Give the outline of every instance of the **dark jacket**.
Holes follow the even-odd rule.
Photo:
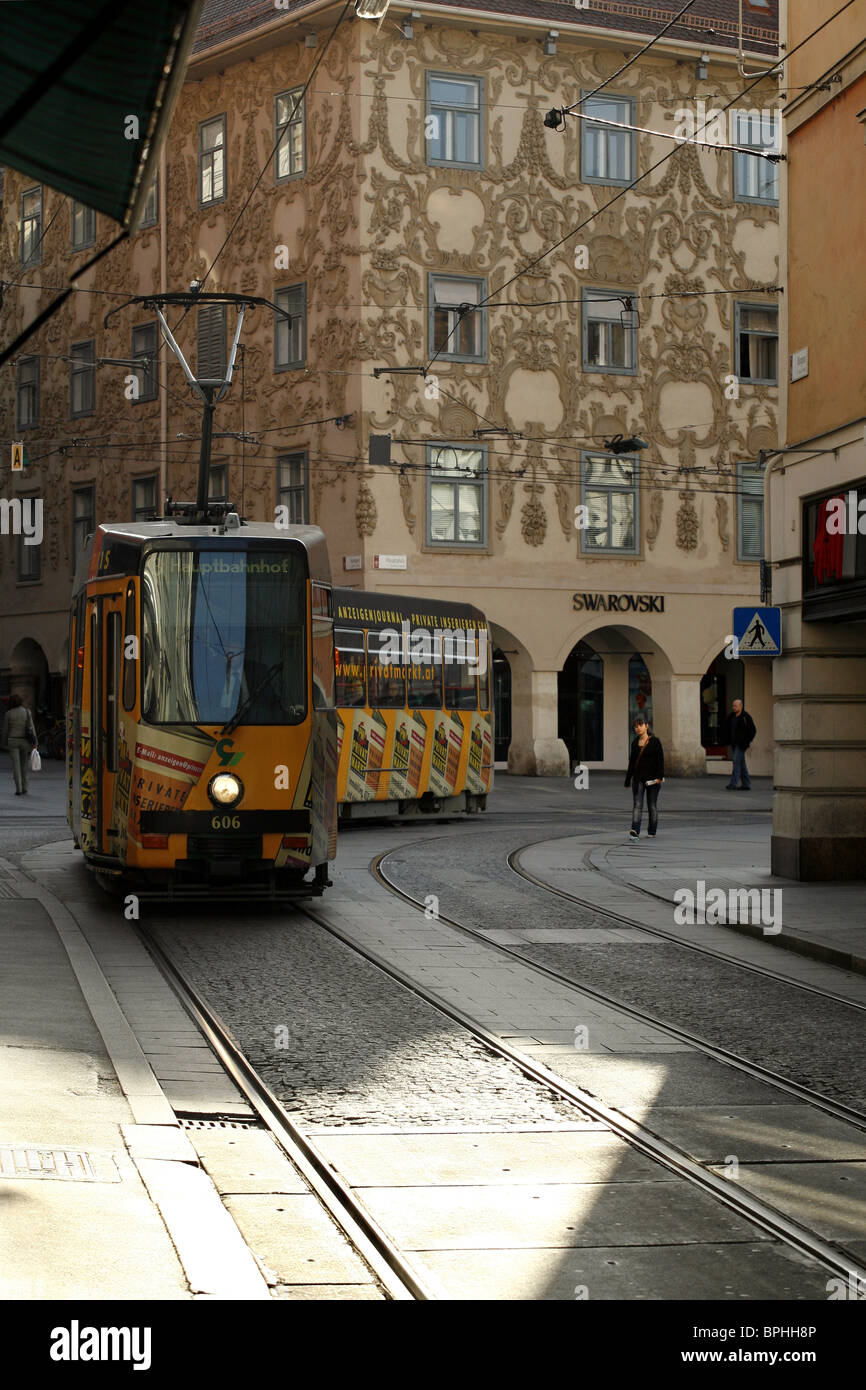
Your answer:
[[[739,716],[732,713],[728,720],[727,737],[726,741],[729,746],[747,749],[753,741],[756,735],[756,727],[751,717],[744,709]]]
[[[650,735],[647,743],[641,752],[637,736],[633,740],[627,772],[624,785],[628,788],[633,778],[637,781],[643,782],[656,780],[664,776],[664,757],[662,744],[657,737]]]

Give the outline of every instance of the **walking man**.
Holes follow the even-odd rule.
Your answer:
[[[19,695],[15,694],[10,697],[4,721],[2,741],[7,747],[11,756],[16,795],[26,794],[28,790],[28,761],[30,748],[36,744],[36,735],[31,714]]]
[[[756,736],[756,727],[750,715],[745,711],[742,700],[736,698],[732,704],[732,712],[729,717],[727,742],[731,749],[732,766],[731,779],[727,786],[729,790],[752,790],[746,760],[746,752]]]

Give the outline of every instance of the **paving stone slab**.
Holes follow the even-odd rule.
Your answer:
[[[328,1217],[314,1195],[260,1195],[229,1195],[224,1201],[247,1242],[282,1284],[373,1284],[372,1275]]]
[[[203,1165],[221,1194],[266,1193],[285,1193],[306,1194],[309,1190],[305,1182],[265,1130],[250,1129],[246,1130],[189,1130],[189,1136]]]
[[[866,1163],[775,1163],[755,1166],[739,1164],[739,1183],[760,1197],[830,1240],[844,1240],[862,1237],[866,1228]]]
[[[702,1162],[723,1164],[727,1156],[733,1154],[741,1162],[814,1160],[833,1161],[866,1161],[866,1134],[808,1105],[781,1104],[777,1105],[712,1108],[667,1109],[654,1111],[654,1122],[668,1139]]]
[[[576,1132],[527,1131],[510,1134],[472,1133],[437,1135],[422,1132],[398,1135],[332,1134],[318,1141],[319,1147],[354,1187],[453,1185],[560,1184],[677,1180],[672,1173],[644,1157],[608,1132],[587,1129]]]
[[[605,1102],[649,1123],[656,1109],[687,1106],[764,1105],[784,1104],[787,1099],[784,1093],[710,1057],[693,1051],[667,1063],[662,1057],[638,1052],[607,1057],[589,1053],[559,1054],[551,1069]]]
[[[592,1246],[600,1243],[628,1245],[703,1244],[714,1241],[755,1242],[762,1234],[754,1227],[705,1194],[679,1180],[667,1182],[631,1182],[600,1184],[564,1184],[546,1188],[531,1184],[466,1187],[363,1189],[363,1203],[404,1248],[413,1250]]]
[[[575,1302],[568,1330],[595,1337],[598,1326],[591,1310],[595,1301],[736,1301],[763,1300],[784,1302],[826,1300],[828,1272],[780,1244],[769,1243],[703,1244],[637,1248],[607,1247],[567,1250],[529,1250],[523,1249],[426,1251],[420,1258],[445,1287],[450,1298],[464,1300],[559,1300]]]

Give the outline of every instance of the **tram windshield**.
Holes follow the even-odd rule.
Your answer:
[[[197,723],[226,725],[240,709],[244,724],[298,723],[306,716],[305,601],[306,562],[300,553],[283,550],[188,550],[155,550],[145,560],[142,583],[142,716],[153,724]]]

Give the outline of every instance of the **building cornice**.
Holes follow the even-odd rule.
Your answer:
[[[823,74],[814,79],[816,84],[830,82],[829,91],[811,90],[797,94],[784,106],[784,116],[788,137],[818,114],[822,109],[836,100],[856,81],[866,72],[866,38],[861,43],[843,55]],[[831,81],[838,76],[842,81]]]
[[[562,44],[587,44],[605,48],[642,47],[653,37],[649,32],[593,25],[573,18],[568,6],[562,5],[563,15],[545,18],[483,9],[410,0],[392,6],[388,13],[389,22],[420,12],[419,24],[437,20],[453,27],[491,33],[529,30],[543,35],[556,26]],[[244,61],[286,40],[295,39],[294,29],[309,32],[327,25],[313,25],[310,21],[340,12],[337,0],[312,0],[289,13],[277,11],[272,21],[246,29],[191,55],[187,70],[187,80],[198,80],[233,63]],[[704,31],[694,39],[661,38],[655,52],[692,58],[709,49],[713,62],[737,64],[737,46],[720,45]],[[641,10],[661,24],[671,18],[675,12],[661,14],[645,5],[609,2],[605,5],[595,4],[594,8],[637,15]],[[745,57],[765,62],[773,40],[766,38],[763,50],[744,49]],[[707,31],[729,25],[732,42],[737,36],[737,25],[708,19],[698,27]],[[200,34],[215,33],[237,21],[230,18],[202,28]],[[250,6],[250,20],[274,10],[271,0],[267,5]]]

